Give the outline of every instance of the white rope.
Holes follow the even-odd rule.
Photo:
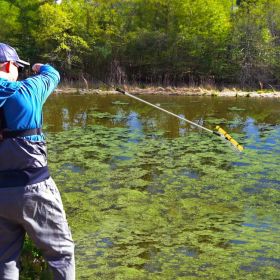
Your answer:
[[[208,132],[213,133],[213,131],[200,125],[185,118],[175,114],[160,107],[144,100],[128,93],[124,91],[121,93],[125,93],[124,94],[139,101],[149,105],[162,111],[186,122],[190,124],[200,128]]]

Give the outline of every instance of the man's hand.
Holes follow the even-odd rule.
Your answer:
[[[43,64],[39,63],[35,63],[32,67],[32,71],[35,73],[39,73],[40,71],[40,69]]]

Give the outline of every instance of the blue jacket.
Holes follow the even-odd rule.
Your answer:
[[[39,74],[21,81],[11,82],[5,79],[0,78],[0,105],[3,109],[6,123],[5,128],[12,130],[19,130],[37,128],[42,127],[42,110],[44,102],[57,86],[60,79],[59,73],[55,69],[49,65],[42,65]],[[8,138],[0,141],[0,187],[6,187],[23,186],[37,183],[49,178],[49,174],[47,166],[47,158],[46,145],[43,134],[41,135],[34,135],[22,137]]]
[[[26,79],[22,81],[12,82],[0,78],[0,107],[3,106],[6,123],[6,128],[10,130],[19,130],[37,128],[42,127],[42,108],[45,101],[58,85],[60,78],[59,73],[54,68],[49,65],[43,65],[40,69],[40,73],[37,75]],[[43,135],[39,136],[26,136],[25,138],[35,141],[43,140]]]

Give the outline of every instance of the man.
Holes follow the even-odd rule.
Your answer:
[[[45,101],[58,85],[60,77],[58,72],[51,65],[35,64],[31,69],[37,74],[22,81],[17,81],[18,75],[18,68],[30,64],[18,58],[16,50],[5,43],[0,43],[0,107],[2,118],[1,122],[0,159],[0,280],[15,280],[19,278],[19,272],[18,261],[26,232],[41,251],[53,272],[54,279],[75,279],[74,246],[70,231],[67,223],[60,195],[58,190],[48,171],[45,139],[42,133],[42,108]]]

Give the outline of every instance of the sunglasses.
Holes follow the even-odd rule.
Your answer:
[[[19,69],[20,68],[19,64],[15,63],[17,62],[13,62],[11,63]]]

